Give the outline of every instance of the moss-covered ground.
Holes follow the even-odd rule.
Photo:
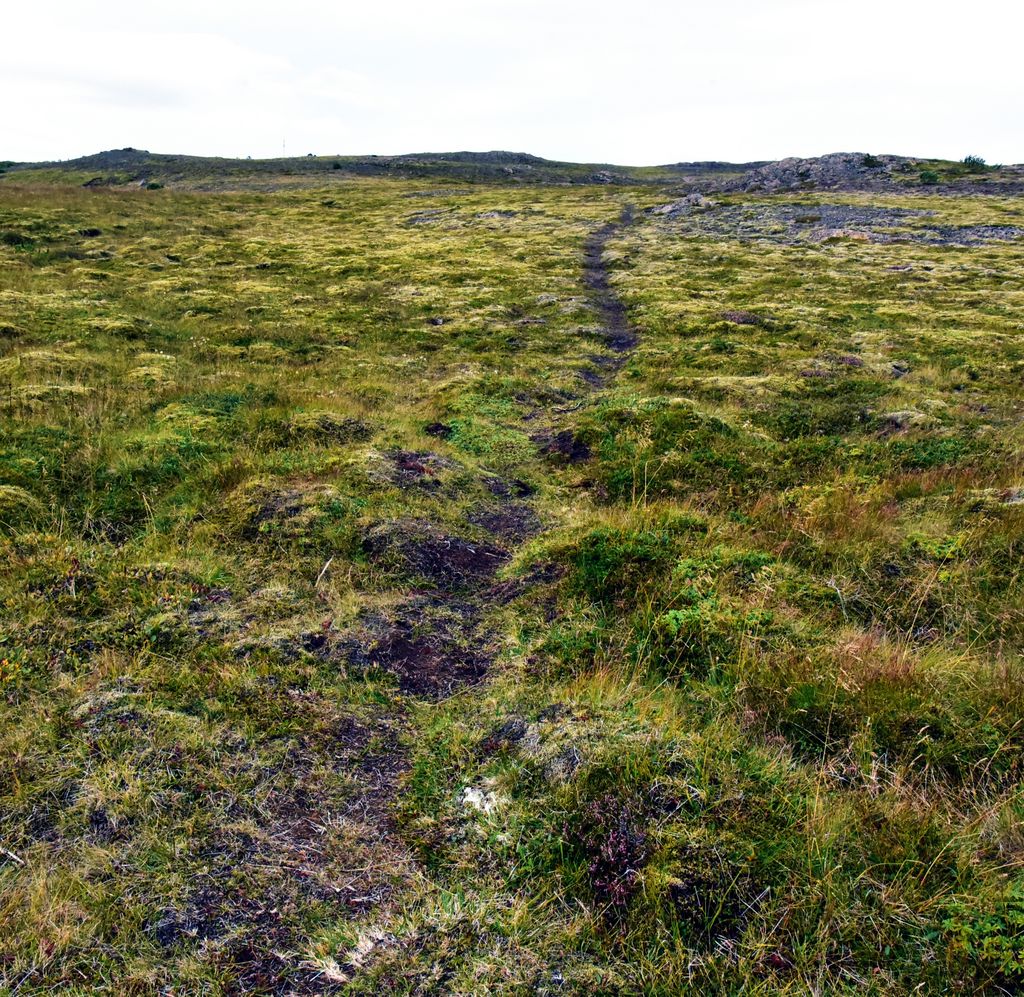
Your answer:
[[[756,234],[646,211],[673,196],[654,186],[515,186],[340,177],[325,187],[270,191],[81,188],[14,171],[0,188],[0,991],[16,994],[413,993],[417,994],[1016,993],[1024,986],[1024,598],[1024,241],[985,228],[1024,226],[1021,199],[929,194],[731,195],[723,208],[759,220]],[[881,242],[849,229],[815,241],[771,229],[780,207],[798,206],[812,222],[821,204],[909,211]]]

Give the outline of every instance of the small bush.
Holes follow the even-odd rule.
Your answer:
[[[605,916],[617,920],[622,918],[637,890],[640,873],[649,858],[648,839],[634,807],[611,793],[586,805],[564,825],[563,834],[566,841],[586,864],[587,877],[595,899],[604,906]]]
[[[602,527],[593,531],[582,540],[574,556],[574,581],[576,589],[598,602],[608,602],[636,595],[637,589],[653,576],[666,570],[674,558],[675,546],[673,539],[667,531],[645,531],[633,533]]]
[[[923,185],[934,185],[938,184],[940,179],[939,174],[931,170],[922,170],[920,173],[920,183]]]

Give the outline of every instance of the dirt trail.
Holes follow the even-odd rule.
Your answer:
[[[414,733],[409,708],[419,701],[444,699],[483,679],[497,654],[489,614],[534,586],[556,580],[556,566],[540,566],[523,578],[498,583],[496,574],[520,546],[543,530],[529,487],[522,481],[491,476],[484,482],[494,501],[466,514],[464,536],[453,535],[421,520],[379,524],[365,540],[367,556],[406,573],[416,586],[388,618],[372,617],[342,636],[333,651],[351,667],[383,669],[395,675],[405,700],[381,708],[372,727],[339,718],[331,723],[334,761],[350,766],[351,791],[344,801],[315,799],[302,818],[313,824],[316,809],[334,811],[315,818],[344,821],[360,871],[342,885],[342,898],[351,916],[374,927],[386,923],[400,896],[420,877],[419,865],[404,842],[392,818],[410,762],[407,744]],[[350,961],[343,954],[327,972],[319,965],[286,966],[280,950],[301,951],[303,940],[284,931],[268,931],[261,937],[249,937],[240,959],[242,980],[271,992],[338,993],[358,973],[363,958],[357,952]],[[622,368],[639,340],[611,283],[609,269],[603,258],[607,243],[634,219],[629,205],[618,220],[595,229],[584,242],[582,279],[600,323],[599,335],[613,355],[592,358],[610,375]],[[542,451],[571,463],[589,459],[589,450],[577,440],[564,412],[545,412],[548,429],[537,438],[549,441]],[[295,847],[304,862],[303,875],[316,881],[329,880],[333,864],[318,848]],[[403,454],[401,487],[419,488],[424,456]],[[606,377],[583,383],[587,395],[605,386]],[[483,543],[466,539],[482,529],[493,539]],[[398,944],[392,937],[381,935],[371,944]]]
[[[495,584],[495,574],[513,555],[514,549],[541,531],[541,523],[524,482],[492,476],[484,483],[495,499],[490,507],[470,511],[463,523],[468,533],[483,527],[494,540],[483,544],[443,533],[430,523],[407,523],[384,528],[371,536],[366,547],[371,557],[398,556],[415,576],[430,583],[429,593],[418,593],[406,601],[402,618],[385,632],[364,652],[362,663],[373,662],[397,674],[403,693],[441,699],[483,676],[494,651],[487,644],[483,625],[490,606],[508,596],[508,584]],[[615,356],[602,358],[605,369],[620,370],[639,339],[628,320],[626,307],[614,292],[604,254],[609,240],[634,221],[633,205],[626,205],[619,219],[594,230],[584,242],[583,281],[591,304],[600,319],[599,334]],[[568,447],[550,446],[547,452],[578,462],[589,458],[589,451],[576,440],[561,411],[553,410],[547,431],[537,436],[549,441],[570,441]],[[605,383],[585,383],[584,391],[591,394]],[[418,467],[427,459],[418,454],[418,461],[404,465]]]
[[[584,246],[584,283],[590,293],[591,302],[601,318],[600,334],[610,350],[623,355],[634,349],[638,342],[638,336],[628,322],[626,308],[615,292],[611,284],[609,269],[603,258],[607,243],[625,226],[633,222],[634,210],[632,205],[626,205],[618,221],[608,223],[593,231],[588,237]],[[625,357],[617,357],[615,363],[615,369],[621,368]]]

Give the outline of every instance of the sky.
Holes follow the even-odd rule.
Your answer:
[[[985,5],[943,0],[702,0],[386,0],[275,0],[176,0],[168,5],[106,0],[98,5],[55,0],[45,4],[10,4],[3,14],[4,53],[0,65],[0,161],[60,160],[127,145],[155,152],[232,156],[333,155],[504,149],[569,161],[646,165],[701,160],[746,161],[849,151],[955,158],[971,154],[999,163],[1024,163],[1024,73],[1020,69],[1024,8],[1019,0],[990,0]]]

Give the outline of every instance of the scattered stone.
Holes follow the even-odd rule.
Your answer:
[[[894,431],[901,431],[929,424],[933,421],[927,414],[915,409],[908,409],[885,413],[880,420],[884,428]]]
[[[755,191],[772,191],[811,189],[861,190],[891,188],[896,182],[892,175],[907,159],[896,156],[872,156],[862,153],[834,153],[814,158],[791,157],[755,168],[738,179],[721,185],[722,190]]]
[[[408,226],[415,226],[434,223],[440,221],[443,217],[451,215],[450,209],[429,209],[423,211],[417,212],[411,215],[406,218],[404,224]]]
[[[929,221],[935,214],[931,210],[882,207],[859,204],[818,204],[810,214],[805,205],[766,202],[719,206],[714,211],[670,214],[663,216],[666,222],[686,233],[704,238],[753,239],[788,245],[811,243],[825,245],[833,241],[850,240],[884,244],[905,243],[966,246],[1024,238],[1024,227],[1011,225],[978,225],[956,226],[936,224]],[[906,271],[913,268],[906,266],[890,269]]]
[[[810,235],[810,241],[822,243],[833,241],[848,240],[864,242],[876,241],[871,233],[863,230],[848,228],[817,228]]]
[[[682,215],[688,215],[698,211],[707,211],[717,207],[717,202],[695,191],[678,200],[649,209],[651,214],[665,216],[672,218]]]

